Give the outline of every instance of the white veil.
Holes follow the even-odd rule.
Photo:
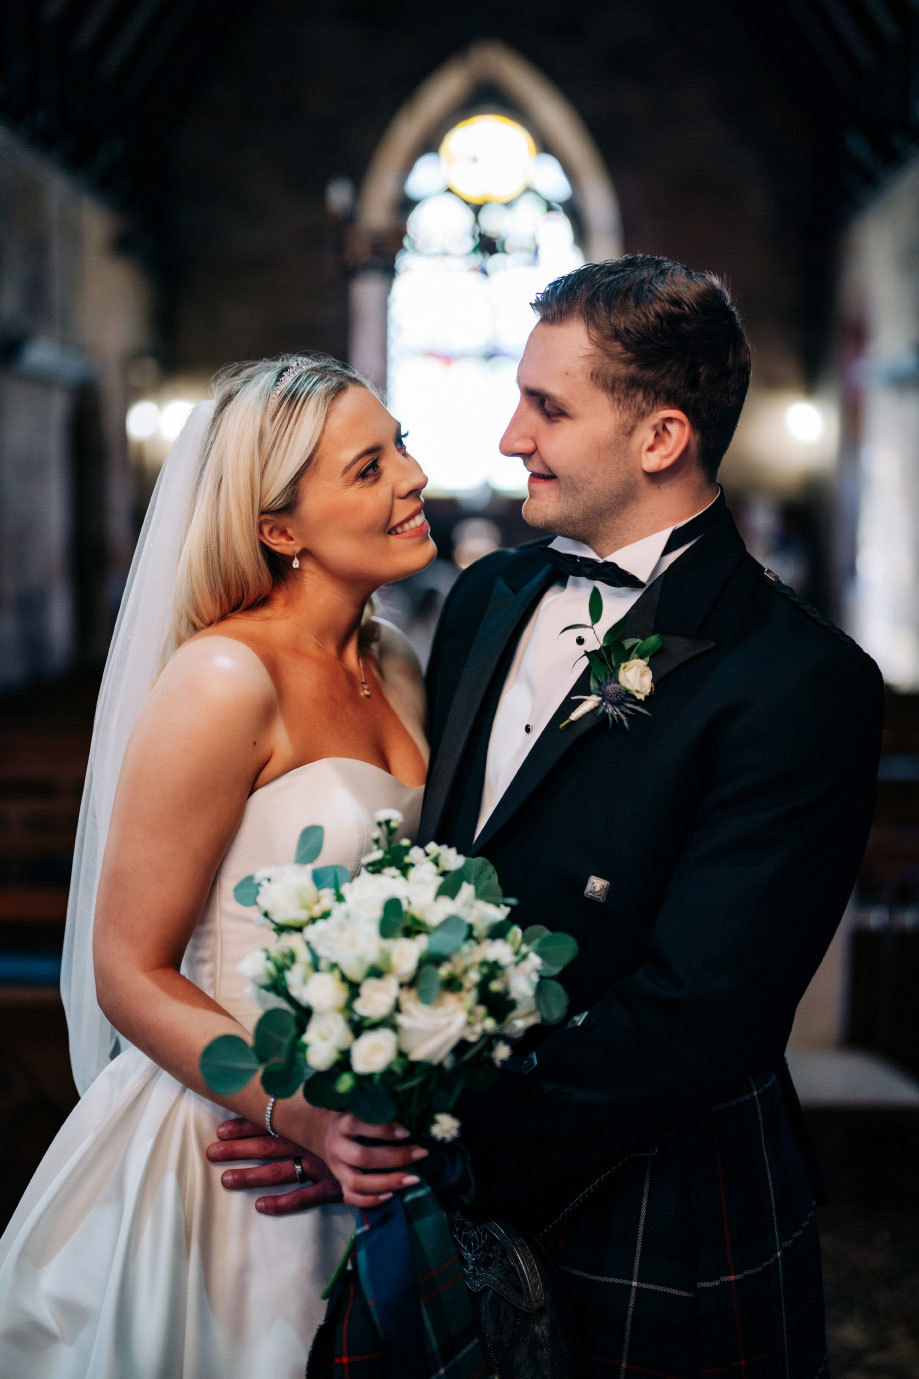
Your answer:
[[[168,455],[154,489],[127,580],[100,689],[78,826],[62,956],[61,991],[68,1024],[71,1061],[75,1082],[81,1095],[126,1042],[103,1015],[96,999],[92,946],[96,896],[114,797],[127,741],[159,670],[172,619],[177,565],[190,517],[207,430],[213,411],[213,403],[197,404]]]

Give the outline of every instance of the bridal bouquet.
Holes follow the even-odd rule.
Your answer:
[[[463,1089],[483,1090],[512,1051],[509,1043],[536,1022],[558,1023],[567,1011],[567,996],[556,976],[578,951],[574,937],[538,926],[523,930],[510,919],[512,901],[503,896],[495,868],[484,858],[466,858],[453,849],[432,842],[423,848],[399,837],[402,815],[393,809],[377,812],[372,848],[353,880],[344,867],[313,865],[323,846],[323,828],[314,825],[302,831],[294,863],[265,869],[240,881],[234,893],[238,903],[257,909],[256,923],[272,931],[271,941],[245,958],[242,968],[263,1011],[251,1045],[235,1035],[220,1036],[205,1048],[200,1064],[207,1084],[219,1095],[237,1092],[261,1069],[261,1083],[269,1096],[290,1097],[300,1086],[311,1105],[350,1112],[367,1123],[401,1122],[414,1134],[449,1140],[459,1134],[459,1121],[450,1113]]]

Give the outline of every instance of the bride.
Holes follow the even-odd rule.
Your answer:
[[[77,848],[62,979],[80,1101],[49,1149],[0,1243],[0,1373],[7,1379],[247,1379],[256,1374],[299,1379],[324,1308],[319,1296],[352,1230],[353,1205],[373,1205],[403,1185],[421,1150],[405,1144],[401,1127],[373,1128],[391,1147],[359,1147],[360,1122],[309,1106],[299,1094],[270,1106],[258,1082],[216,1104],[199,1075],[200,1051],[216,1035],[251,1030],[258,1017],[238,964],[259,942],[251,917],[233,898],[233,885],[254,868],[291,861],[303,826],[324,825],[323,861],[358,867],[378,808],[397,807],[414,827],[424,779],[423,694],[418,665],[403,635],[367,614],[373,590],[425,567],[436,555],[421,503],[426,479],[397,424],[357,372],[330,357],[314,356],[235,366],[218,379],[214,403],[196,407],[165,465],[139,544],[100,694]],[[280,1219],[252,1211],[250,1193],[226,1194],[203,1153],[226,1109],[304,1149],[278,1168],[280,1182],[314,1181],[317,1210]]]

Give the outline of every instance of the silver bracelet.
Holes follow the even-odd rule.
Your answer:
[[[281,1138],[279,1132],[275,1130],[272,1124],[272,1114],[277,1098],[273,1095],[268,1101],[266,1107],[264,1117],[267,1130],[270,1135],[275,1138]]]

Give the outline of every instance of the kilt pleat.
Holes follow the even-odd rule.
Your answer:
[[[689,1122],[650,1151],[628,1158],[583,1204],[542,1236],[558,1267],[582,1347],[580,1379],[611,1375],[682,1379],[721,1375],[731,1379],[822,1379],[828,1375],[819,1245],[813,1185],[790,1125],[778,1077],[752,1078],[734,1097]]]

